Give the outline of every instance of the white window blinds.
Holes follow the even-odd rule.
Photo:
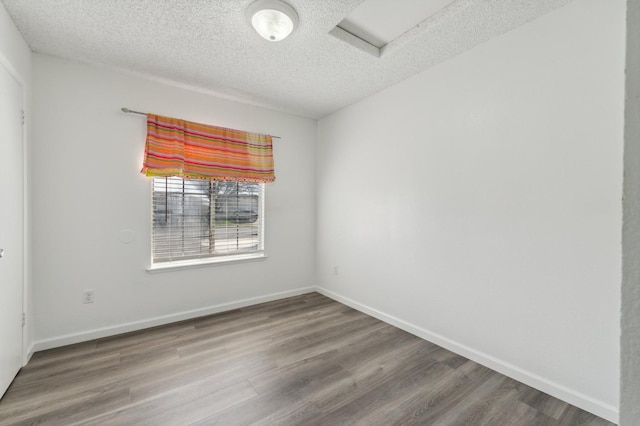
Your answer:
[[[198,179],[185,179],[177,177],[155,177],[153,181],[153,263],[159,263],[263,252],[263,211],[264,183],[228,181],[214,181]]]

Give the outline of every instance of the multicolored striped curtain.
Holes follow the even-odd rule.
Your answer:
[[[149,176],[174,176],[199,179],[220,180],[229,180],[249,182],[271,182],[275,181],[271,136],[207,125],[147,113],[147,135],[143,168],[141,172]]]

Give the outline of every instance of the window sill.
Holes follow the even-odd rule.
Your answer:
[[[164,262],[150,265],[146,270],[150,273],[166,272],[180,270],[198,268],[235,263],[240,263],[266,260],[266,253],[262,252],[256,253],[228,256],[202,259],[180,261]]]

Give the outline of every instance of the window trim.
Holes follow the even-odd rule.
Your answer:
[[[154,203],[154,178],[152,178],[150,184],[151,188],[150,195],[150,259],[146,271],[150,273],[159,273],[180,270],[199,268],[221,265],[239,263],[252,262],[266,260],[267,256],[265,248],[265,213],[266,185],[262,182],[260,190],[259,215],[260,213],[260,250],[252,252],[204,257],[200,258],[175,260],[154,263],[153,241],[154,229],[153,215]]]
[[[152,262],[146,269],[147,272],[152,273],[167,272],[172,271],[207,267],[219,265],[260,261],[268,259],[265,250],[247,254],[221,256],[196,259],[171,261],[156,263]]]

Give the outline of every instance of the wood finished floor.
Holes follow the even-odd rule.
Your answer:
[[[607,425],[611,423],[495,372],[435,345],[318,294],[314,293],[155,328],[36,353],[26,367],[22,369],[0,403],[0,425],[341,425],[345,424],[372,425],[414,424],[427,425]]]

